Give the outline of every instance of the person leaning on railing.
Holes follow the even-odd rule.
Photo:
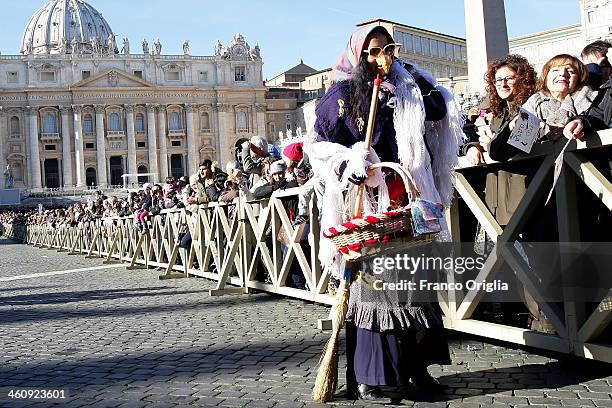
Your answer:
[[[487,94],[486,101],[479,107],[470,111],[468,115],[468,122],[464,128],[464,132],[468,137],[469,141],[463,148],[463,152],[471,163],[475,165],[484,163],[482,153],[488,149],[493,139],[500,138],[507,138],[511,130],[511,124],[516,117],[520,106],[526,102],[536,89],[536,72],[532,65],[523,57],[519,55],[508,55],[489,63],[486,75],[486,88]]]
[[[598,91],[590,88],[588,84],[588,71],[585,65],[576,57],[566,54],[560,54],[547,61],[544,66],[536,88],[537,92],[528,99],[523,106],[524,109],[534,114],[542,121],[544,125],[535,143],[557,142],[563,135],[565,126],[571,118],[587,113],[598,99]],[[491,141],[490,152],[491,158],[498,161],[504,161],[522,151],[507,143],[510,132],[507,132]],[[508,125],[511,132],[516,122],[516,118]]]
[[[564,128],[564,135],[569,138],[582,138],[586,132],[596,131],[606,129],[612,127],[612,80],[610,79],[600,87],[600,96],[594,106],[589,110],[573,117]]]
[[[263,136],[253,136],[250,141],[246,141],[242,144],[240,154],[240,160],[243,171],[249,176],[248,188],[252,190],[254,185],[262,178],[264,162],[263,162],[268,156],[268,142]]]
[[[270,198],[273,192],[277,190],[283,190],[298,186],[297,181],[294,180],[288,181],[286,177],[286,170],[287,168],[283,160],[279,160],[272,163],[269,168],[270,180],[266,183],[256,188],[253,192],[253,197],[256,199],[263,199]]]

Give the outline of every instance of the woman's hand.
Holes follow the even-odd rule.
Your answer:
[[[565,126],[563,130],[563,134],[566,138],[570,139],[574,138],[575,139],[581,139],[584,135],[584,125],[582,119],[576,119],[571,121]]]
[[[466,156],[470,163],[474,165],[477,165],[485,163],[484,162],[481,150],[479,148],[475,146],[471,146],[467,151]]]
[[[479,140],[480,145],[483,149],[485,151],[489,151],[489,147],[491,143],[495,136],[488,125],[484,126],[481,126],[478,128]]]
[[[516,115],[513,120],[509,123],[509,130],[512,132],[514,129],[519,118],[519,115]]]

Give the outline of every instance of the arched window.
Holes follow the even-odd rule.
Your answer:
[[[115,112],[113,112],[109,114],[109,130],[112,131],[121,131],[119,114]]]
[[[236,126],[238,131],[248,131],[248,125],[247,116],[246,112],[237,112],[236,117]]]
[[[137,132],[144,132],[145,130],[144,120],[144,116],[141,114],[137,114],[135,118],[135,127]]]
[[[83,130],[85,134],[90,134],[94,133],[93,126],[93,120],[92,115],[88,114],[87,113],[84,117],[83,122]]]
[[[203,112],[201,116],[201,127],[200,125],[201,130],[207,131],[211,129],[210,126],[210,120],[209,115],[207,112]]]
[[[50,113],[45,113],[43,116],[43,133],[57,133],[57,127],[56,118],[54,114]]]
[[[180,117],[178,112],[171,112],[170,119],[170,124],[169,129],[172,130],[179,130],[181,129],[180,124]]]
[[[11,137],[19,137],[21,133],[19,117],[13,115],[10,119],[10,133]]]

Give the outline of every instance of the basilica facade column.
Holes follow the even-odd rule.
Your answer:
[[[128,174],[137,174],[137,165],[135,132],[134,109],[134,105],[125,105],[126,118],[127,126],[127,151],[128,155],[127,159],[128,163]],[[128,185],[132,186],[133,184],[137,182],[137,177],[131,176],[128,179]]]
[[[149,165],[149,172],[155,174],[153,177],[154,182],[159,182],[158,156],[157,149],[157,137],[155,115],[155,105],[151,104],[147,104],[146,108],[147,112],[147,133]],[[161,181],[165,181],[163,178]]]
[[[96,141],[97,182],[100,187],[108,187],[106,150],[104,121],[105,111],[104,105],[95,105]]]
[[[168,155],[167,141],[166,128],[166,107],[162,105],[157,107],[158,113],[158,127],[157,129],[159,137],[159,170],[161,178],[161,181],[165,181],[165,178],[169,176]]]
[[[7,132],[6,133],[7,128],[6,115],[2,107],[0,107],[0,189],[5,188],[6,180],[4,176],[4,172],[6,168],[7,164],[6,155],[8,153],[5,146],[6,142],[5,143]]]
[[[191,104],[187,104],[186,107],[187,117],[186,115],[187,139],[187,150],[188,154],[187,159],[187,171],[189,175],[195,174],[197,171],[199,163],[199,144],[196,140],[195,131],[194,126],[195,106]]]
[[[72,148],[70,128],[70,106],[60,106],[61,117],[62,139],[62,152],[63,186],[66,187],[70,187],[74,186],[72,167]]]
[[[217,154],[220,163],[226,163],[229,161],[233,160],[232,146],[230,146],[230,142],[228,120],[228,115],[230,108],[230,104],[221,103],[217,103],[216,107],[217,109],[217,123],[218,123],[216,136],[218,141]]]
[[[82,105],[73,105],[72,107],[74,114],[74,125],[75,147],[75,156],[76,178],[76,187],[86,187],[84,152],[83,136],[82,123]]]
[[[265,116],[266,106],[265,104],[255,103],[256,121],[257,126],[256,129],[256,134],[261,136],[266,137],[266,120]]]
[[[30,175],[29,186],[32,189],[41,189],[42,187],[39,143],[38,114],[38,108],[34,107],[27,107],[29,128],[28,127],[29,150],[28,166]]]

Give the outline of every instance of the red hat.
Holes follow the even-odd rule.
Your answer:
[[[293,143],[284,148],[283,153],[284,157],[285,156],[292,161],[297,162],[299,162],[303,157],[303,145],[302,141],[297,143]]]

